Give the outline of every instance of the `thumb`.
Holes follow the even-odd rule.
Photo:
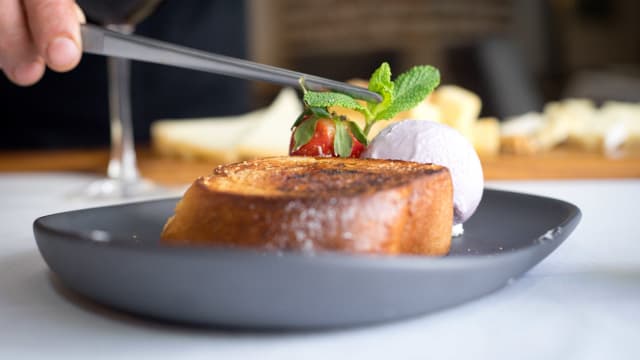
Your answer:
[[[74,0],[25,0],[24,3],[30,29],[37,51],[51,69],[60,72],[72,70],[79,62],[81,57],[80,21],[84,17]]]

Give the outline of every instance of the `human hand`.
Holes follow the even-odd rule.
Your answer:
[[[45,66],[55,71],[62,72],[71,70],[79,63],[81,56],[81,48],[80,23],[84,23],[85,19],[83,12],[73,0],[0,0],[0,68],[11,81],[19,85],[26,86],[31,85],[39,81],[44,74]]]

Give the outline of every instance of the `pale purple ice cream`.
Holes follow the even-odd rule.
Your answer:
[[[384,129],[376,136],[362,155],[362,158],[393,159],[425,163],[431,163],[447,167],[451,174],[454,193],[454,224],[460,224],[467,220],[474,212],[479,204],[482,197],[484,184],[481,163],[471,143],[456,130],[446,125],[434,122],[421,120],[406,120],[391,125]]]

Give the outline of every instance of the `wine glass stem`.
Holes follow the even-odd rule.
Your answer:
[[[109,178],[126,183],[134,182],[139,179],[134,143],[130,96],[130,61],[126,59],[116,58],[107,58],[108,72],[109,96],[110,131],[111,135],[111,152],[107,172]],[[133,33],[133,25],[110,25],[109,28],[113,30],[125,33]]]

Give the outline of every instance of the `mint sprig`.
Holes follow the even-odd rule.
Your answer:
[[[368,103],[368,108],[371,114],[371,115],[379,113],[390,106],[394,98],[394,89],[395,85],[391,78],[391,70],[388,63],[384,62],[379,68],[374,71],[370,78],[369,82],[368,89],[381,95],[383,99],[380,103]]]
[[[353,143],[349,131],[350,129],[356,139],[365,145],[368,143],[367,136],[375,122],[392,118],[402,111],[410,110],[422,101],[439,85],[440,79],[439,71],[435,68],[427,65],[415,66],[392,81],[390,65],[384,61],[379,68],[375,70],[369,81],[368,89],[381,95],[383,100],[379,103],[371,102],[364,104],[345,94],[334,92],[320,92],[310,91],[304,88],[304,82],[300,81],[304,94],[305,112],[294,123],[294,135],[295,149],[299,148],[311,140],[318,118],[331,118],[336,124],[336,134],[334,140],[334,149],[336,154],[343,157],[349,157]],[[330,113],[328,108],[337,106],[361,112],[365,119],[365,126],[362,130],[356,123],[334,113]]]
[[[304,101],[307,106],[323,108],[337,106],[359,111],[364,115],[366,122],[364,132],[367,136],[372,125],[377,121],[390,119],[399,113],[413,108],[437,87],[440,81],[439,71],[434,67],[426,65],[416,66],[397,77],[395,81],[391,81],[391,72],[389,64],[384,61],[379,68],[375,70],[370,79],[368,89],[380,94],[383,99],[380,103],[369,102],[364,106],[349,96],[341,93],[331,92],[317,92],[305,90]]]
[[[393,93],[393,97],[390,104],[382,110],[374,114],[374,121],[381,119],[390,119],[399,113],[410,109],[414,107],[424,100],[426,96],[432,92],[439,84],[440,78],[439,71],[431,66],[416,66],[399,76],[394,83],[395,87]]]
[[[351,97],[345,94],[333,92],[322,92],[306,91],[303,97],[303,101],[310,107],[324,108],[337,106],[358,111],[363,113],[368,112],[366,108]]]

